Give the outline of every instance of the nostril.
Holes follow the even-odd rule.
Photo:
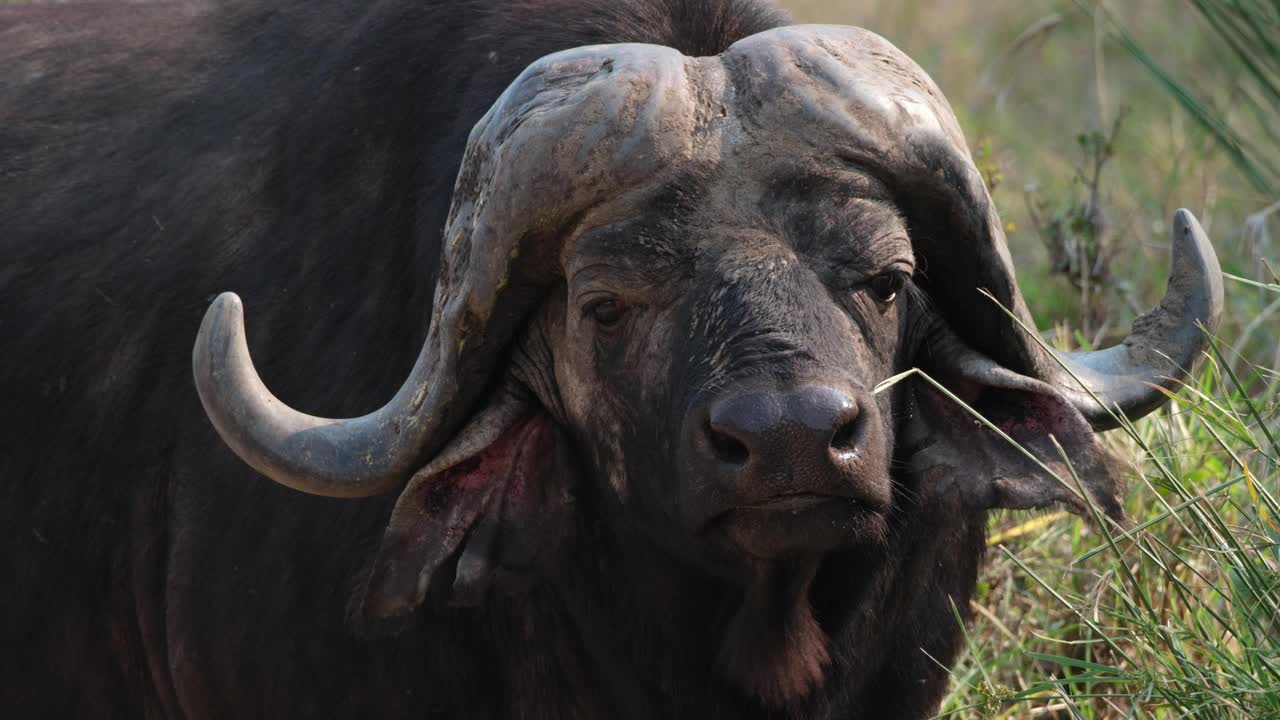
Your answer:
[[[734,465],[744,465],[749,457],[749,451],[745,444],[731,435],[715,428],[709,422],[706,428],[712,450],[717,459],[724,463]]]
[[[851,416],[845,418],[842,424],[837,427],[830,441],[831,448],[838,452],[851,452],[857,448],[860,440],[861,418],[860,414],[855,411]]]

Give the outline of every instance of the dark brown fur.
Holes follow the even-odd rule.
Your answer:
[[[591,408],[619,420],[620,446],[648,450],[617,459],[592,440],[589,413],[570,409],[551,366],[563,357],[554,322],[539,320],[511,351],[512,371],[570,436],[561,468],[580,480],[528,591],[480,593],[477,607],[451,608],[450,582],[437,583],[410,623],[383,637],[354,632],[348,615],[366,580],[394,498],[341,501],[302,495],[263,480],[239,461],[210,428],[191,383],[191,345],[209,297],[227,289],[244,296],[256,366],[279,399],[310,413],[341,417],[368,412],[393,394],[418,353],[429,318],[445,217],[467,134],[520,69],[553,50],[605,42],[651,42],[706,56],[783,20],[778,12],[753,0],[554,0],[514,2],[288,2],[272,4],[4,7],[0,17],[0,385],[7,411],[0,425],[0,519],[6,591],[0,604],[0,709],[6,717],[91,717],[921,718],[935,708],[962,637],[953,610],[965,615],[981,555],[988,499],[954,471],[1002,471],[998,450],[957,451],[969,437],[921,424],[907,384],[879,398],[884,445],[893,456],[892,509],[866,538],[790,565],[774,563],[744,581],[676,534],[626,519],[618,503],[675,515],[678,495],[655,460],[673,455],[669,426],[691,398],[743,377],[783,379],[813,357],[844,359],[855,328],[872,362],[861,381],[871,383],[921,357],[931,315],[919,298],[903,298],[892,313],[841,315],[815,274],[798,271],[717,284],[735,257],[712,257],[704,280],[679,307],[691,348],[725,348],[727,362],[711,368],[705,354],[600,374],[616,392]],[[870,267],[887,244],[878,232],[902,223],[886,201],[858,217],[803,199],[814,189],[783,179],[750,217],[699,216],[704,177],[677,182],[628,227],[654,239],[708,235],[727,226],[771,253],[784,244],[810,263],[828,257],[805,244],[834,229],[805,216],[812,209],[841,220]],[[564,286],[542,308],[565,317]],[[678,257],[669,287],[687,288]],[[439,573],[469,577],[461,559]],[[915,456],[942,459],[903,471]],[[593,399],[578,385],[578,408]]]

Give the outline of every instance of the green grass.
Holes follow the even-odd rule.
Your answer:
[[[1168,266],[1169,226],[1174,210],[1184,206],[1195,212],[1215,242],[1224,271],[1255,279],[1266,278],[1260,258],[1275,258],[1280,230],[1280,211],[1249,226],[1250,216],[1272,206],[1280,197],[1256,187],[1214,137],[1120,40],[1119,26],[1148,57],[1253,147],[1264,146],[1270,132],[1280,132],[1280,123],[1262,128],[1264,116],[1239,100],[1246,96],[1261,98],[1237,59],[1188,0],[1109,0],[1106,12],[1095,13],[1089,0],[783,0],[798,20],[862,25],[880,33],[906,51],[934,77],[954,107],[981,163],[995,167],[1002,179],[993,194],[1005,222],[1022,289],[1041,329],[1063,328],[1063,335],[1072,336],[1095,306],[1107,307],[1107,326],[1090,328],[1088,343],[1113,341],[1124,334],[1134,316],[1157,301],[1163,293]],[[1079,136],[1108,130],[1122,109],[1126,114],[1102,183],[1101,203],[1108,220],[1113,282],[1085,303],[1078,288],[1048,272],[1046,249],[1027,207],[1041,201],[1051,214],[1065,214],[1087,194],[1077,178],[1084,160]],[[1275,300],[1262,293],[1235,291],[1220,333],[1233,340]],[[1274,342],[1255,331],[1242,349],[1273,367],[1280,364]]]
[[[1239,278],[1227,283],[1227,313],[1202,371],[1167,409],[1105,437],[1109,447],[1130,470],[1126,528],[1060,514],[1004,514],[992,520],[990,554],[971,609],[974,616],[941,715],[948,718],[1280,718],[1280,289],[1267,266],[1278,268],[1276,238],[1280,227],[1280,2],[1265,0],[778,0],[800,20],[862,25],[891,39],[931,73],[953,104],[984,170],[992,178],[1023,288],[1038,323],[1062,345],[1104,342],[1122,334],[1135,314],[1159,300],[1168,268],[1168,223],[1176,207],[1192,208],[1214,239],[1225,271]],[[1043,221],[1073,215],[1084,198],[1081,137],[1107,131],[1123,107],[1127,113],[1100,188],[1113,264],[1110,282],[1090,295],[1048,270]],[[1079,330],[1102,317],[1088,335]],[[1030,210],[1043,207],[1039,224]]]
[[[1280,503],[1275,490],[1280,480],[1280,375],[1254,366],[1245,375],[1232,371],[1219,341],[1198,382],[1183,391],[1171,409],[1109,438],[1113,448],[1133,466],[1126,506],[1134,524],[1123,528],[1066,517],[997,519],[991,555],[974,603],[977,620],[969,626],[968,651],[955,669],[952,691],[941,710],[944,717],[1144,718],[1149,717],[1280,718]]]
[[[1062,346],[1111,342],[1163,294],[1168,265],[1168,224],[1174,208],[1190,207],[1213,237],[1228,280],[1226,315],[1197,379],[1166,409],[1104,439],[1128,470],[1127,510],[1133,522],[1123,528],[1062,514],[1007,513],[992,519],[990,553],[973,605],[966,650],[954,669],[952,688],[940,711],[947,718],[1280,718],[1280,288],[1275,277],[1280,189],[1280,6],[1275,0],[1028,0],[789,0],[797,20],[863,25],[889,38],[932,74],[956,109],[984,174],[999,181],[993,193],[1007,226],[1021,285],[1041,328]],[[1110,278],[1088,295],[1064,276],[1050,273],[1044,225],[1053,218],[1076,218],[1088,197],[1088,152],[1124,109],[1125,116],[1099,185],[1106,247],[1112,255]]]

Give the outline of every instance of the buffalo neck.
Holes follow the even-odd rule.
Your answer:
[[[825,638],[830,660],[824,667],[821,687],[781,710],[744,693],[726,673],[721,653],[750,591],[741,581],[708,571],[703,562],[691,561],[647,533],[614,519],[580,519],[545,576],[524,595],[492,599],[489,610],[499,616],[517,616],[528,633],[506,668],[513,679],[544,672],[533,659],[544,652],[555,656],[563,673],[545,682],[592,691],[576,695],[603,703],[591,708],[561,707],[547,716],[588,717],[607,713],[616,717],[723,717],[730,718],[925,717],[947,686],[946,664],[958,653],[962,633],[955,614],[966,617],[984,542],[984,514],[963,511],[952,498],[915,495],[916,513],[895,513],[887,547],[838,549],[818,557],[816,571],[803,596],[789,598],[809,605]],[[750,633],[768,635],[770,622],[783,622],[782,613],[754,617]],[[953,568],[938,576],[941,564]]]

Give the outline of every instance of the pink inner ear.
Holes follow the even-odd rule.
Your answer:
[[[513,439],[508,447],[500,448],[501,440],[483,454],[505,452],[504,477],[489,477],[486,481],[499,483],[501,498],[500,502],[501,520],[504,526],[520,527],[529,522],[530,516],[537,512],[538,499],[555,471],[556,437],[554,423],[546,414],[537,414],[524,421],[506,434],[503,439],[509,436]]]
[[[458,494],[480,491],[492,487],[502,487],[505,495],[520,498],[527,493],[529,483],[534,481],[544,468],[546,457],[554,450],[552,423],[545,415],[537,414],[518,421],[493,443],[472,456],[426,479],[427,493],[423,510],[437,512],[444,509],[449,500]]]
[[[1048,421],[1051,408],[1047,398],[1033,397],[1028,400],[1024,409],[1025,414],[1007,417],[999,422],[998,426],[1005,432],[1015,437],[1028,433],[1032,434],[1041,435],[1051,431]]]
[[[474,606],[482,602],[490,586],[529,564],[534,554],[535,539],[529,531],[530,527],[546,519],[546,509],[539,501],[547,491],[554,467],[555,433],[550,420],[541,414],[523,422],[505,434],[512,441],[495,444],[481,452],[481,462],[463,482],[490,486],[492,497],[468,530],[455,572],[451,604],[458,606]]]
[[[1061,402],[1047,395],[1021,391],[999,391],[989,390],[979,405],[980,411],[1003,431],[1021,443],[1043,442],[1049,434],[1060,435],[1075,429],[1064,415],[1064,408]]]
[[[428,581],[438,568],[456,553],[470,531],[487,518],[527,517],[534,483],[546,476],[554,460],[554,428],[548,416],[538,413],[519,420],[491,444],[465,460],[433,475],[415,474],[396,504],[376,558],[365,599],[366,613],[377,619],[404,616],[418,606],[426,595]]]
[[[547,471],[554,452],[554,434],[551,420],[545,415],[540,414],[534,416],[510,433],[515,436],[513,443],[505,494],[508,500],[518,500],[526,497],[529,491],[530,484],[538,482]]]

